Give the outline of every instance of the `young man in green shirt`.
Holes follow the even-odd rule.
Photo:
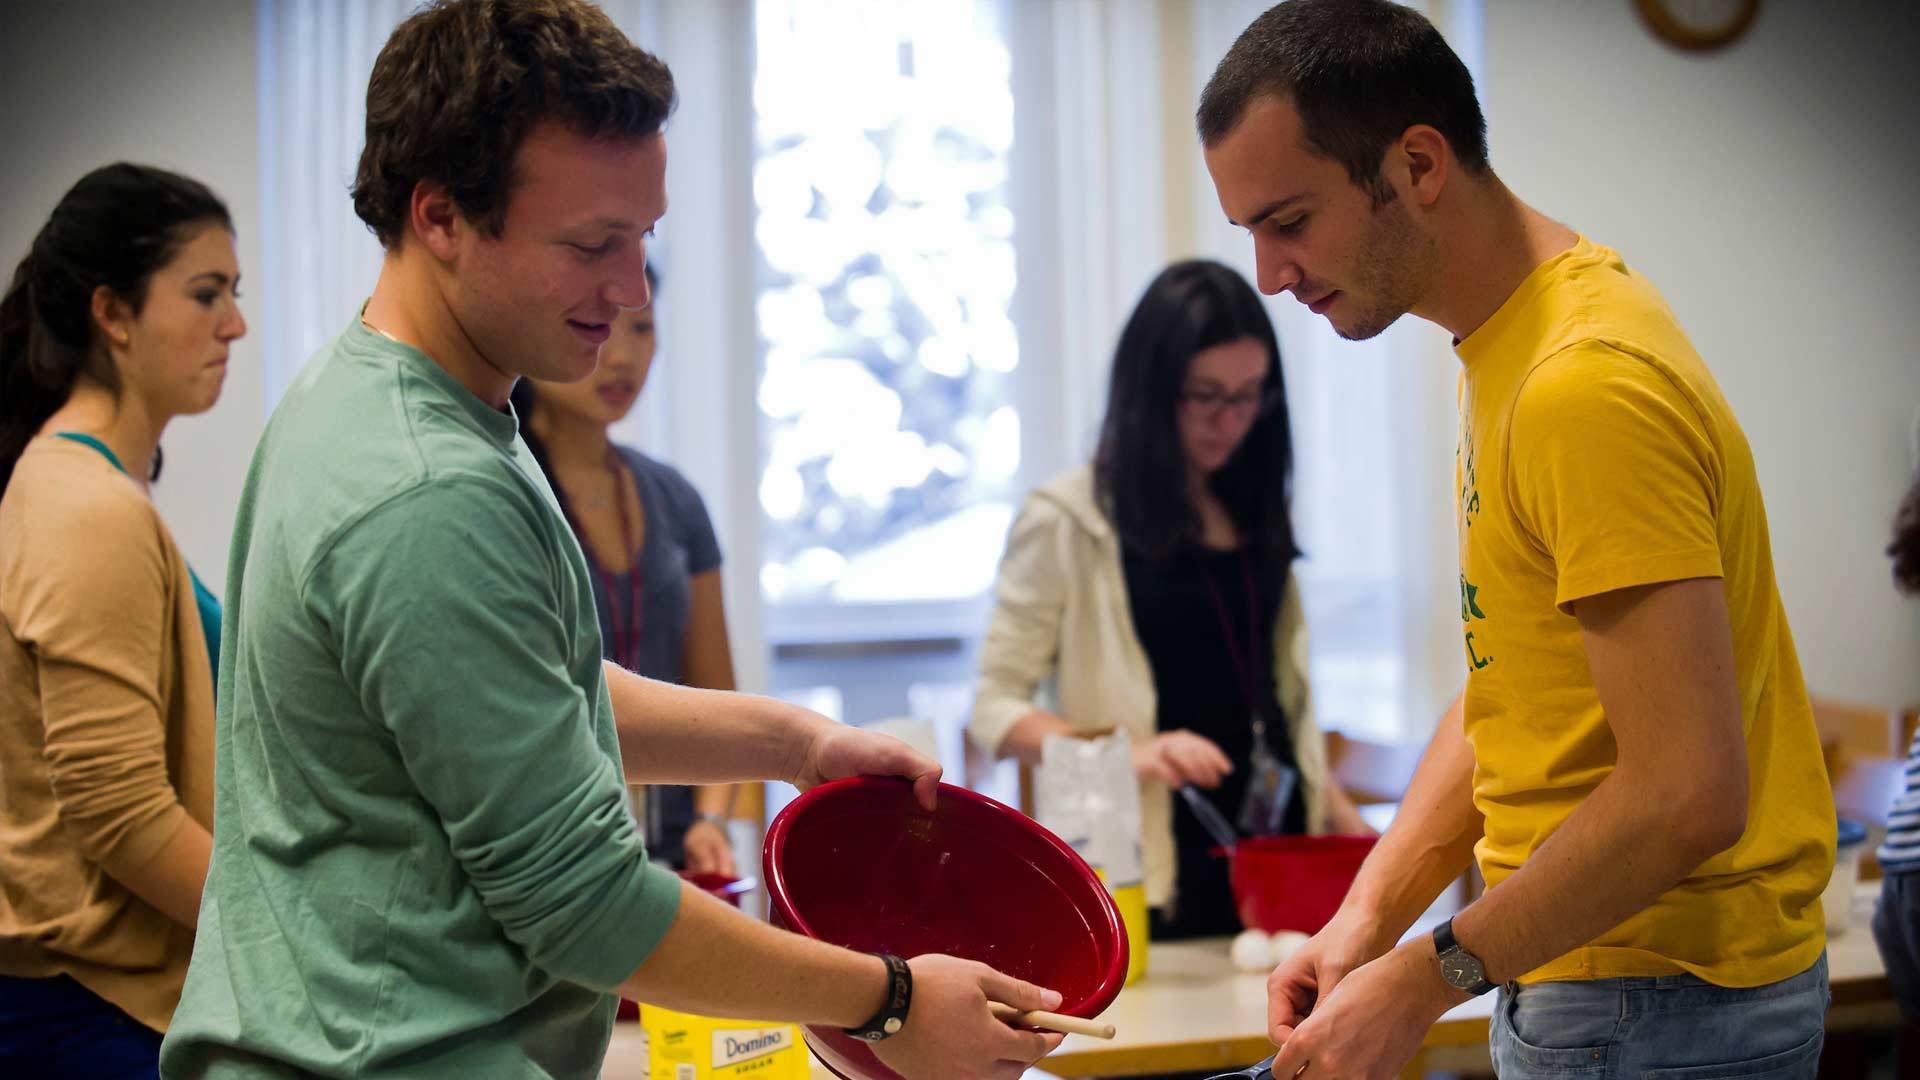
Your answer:
[[[595,1077],[619,994],[679,1009],[856,1028],[899,1020],[902,981],[912,988],[903,1023],[875,1051],[904,1076],[1015,1076],[1059,1041],[995,1021],[987,1001],[1053,1008],[1059,996],[951,956],[919,956],[906,969],[755,923],[649,863],[624,804],[625,783],[786,779],[804,787],[856,773],[904,776],[930,806],[940,769],[901,744],[775,701],[658,684],[603,664],[587,566],[506,406],[516,377],[571,381],[589,374],[618,309],[646,305],[645,239],[665,210],[663,124],[674,100],[670,73],[579,0],[447,0],[416,13],[396,30],[375,65],[354,204],[388,252],[377,287],[359,317],[305,367],[270,422],[251,466],[234,535],[216,742],[216,845],[187,987],[162,1053],[165,1076]]]

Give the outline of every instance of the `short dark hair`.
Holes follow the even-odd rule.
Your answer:
[[[170,263],[201,226],[233,227],[227,206],[204,185],[191,178],[150,166],[118,162],[89,171],[62,197],[16,270],[0,304],[0,493],[5,489],[20,455],[41,426],[69,397],[82,374],[118,393],[120,377],[99,341],[91,306],[96,289],[105,286],[137,314],[144,306],[154,273]],[[158,478],[158,454],[151,475]]]
[[[540,121],[556,120],[588,137],[644,138],[661,130],[675,103],[674,81],[666,64],[634,45],[601,10],[583,0],[435,0],[397,26],[376,60],[367,91],[366,138],[353,189],[355,211],[390,251],[403,238],[413,190],[423,179],[446,185],[461,213],[497,237],[514,183],[513,164],[522,142]]]
[[[1483,175],[1489,168],[1485,122],[1469,71],[1428,19],[1416,11],[1389,0],[1286,0],[1261,15],[1240,35],[1215,70],[1202,94],[1195,121],[1203,144],[1211,148],[1236,127],[1255,98],[1272,95],[1291,101],[1300,114],[1309,146],[1345,167],[1352,180],[1382,202],[1389,200],[1378,177],[1387,147],[1410,127],[1424,123],[1440,131],[1468,172]]]
[[[1244,339],[1257,341],[1269,355],[1261,414],[1230,458],[1212,477],[1212,486],[1248,543],[1275,565],[1288,565],[1299,553],[1290,518],[1292,458],[1290,428],[1278,342],[1273,325],[1257,293],[1238,272],[1213,260],[1189,260],[1170,265],[1149,284],[1123,330],[1115,350],[1106,411],[1094,459],[1096,498],[1125,545],[1154,561],[1164,561],[1201,540],[1201,522],[1188,497],[1187,467],[1176,417],[1193,356],[1206,349]]]

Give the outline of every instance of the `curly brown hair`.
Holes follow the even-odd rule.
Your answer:
[[[584,0],[435,0],[397,26],[375,62],[368,88],[365,142],[352,191],[356,213],[391,251],[404,235],[413,190],[423,179],[445,185],[461,212],[494,237],[500,234],[514,182],[514,163],[521,143],[540,121],[558,120],[584,136],[642,138],[659,132],[676,103],[673,78],[665,63],[634,45],[601,10]]]
[[[1914,483],[1904,498],[1895,516],[1893,539],[1886,552],[1893,558],[1893,576],[1897,587],[1903,592],[1920,593],[1920,474],[1916,474]]]

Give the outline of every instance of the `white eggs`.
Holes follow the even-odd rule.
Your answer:
[[[1236,936],[1231,945],[1230,960],[1235,969],[1244,972],[1265,972],[1274,966],[1271,941],[1267,934],[1257,929],[1249,929]]]
[[[1269,941],[1269,949],[1272,961],[1276,965],[1289,959],[1310,940],[1310,936],[1302,932],[1291,930],[1274,932]]]

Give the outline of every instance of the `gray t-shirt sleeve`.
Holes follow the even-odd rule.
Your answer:
[[[690,575],[704,574],[722,566],[722,555],[713,525],[701,495],[679,470],[668,464],[633,453],[635,467],[651,475],[666,505],[663,509],[674,534],[687,553],[687,567]]]
[[[331,625],[343,673],[367,712],[387,728],[418,795],[435,810],[457,860],[502,930],[538,967],[585,986],[609,990],[629,976],[651,952],[678,914],[679,881],[650,862],[626,809],[619,766],[596,740],[591,719],[596,706],[568,668],[571,629],[561,615],[562,555],[534,516],[542,511],[524,494],[483,478],[445,477],[412,489],[359,520],[338,540],[309,578],[308,603]],[[591,691],[607,694],[602,680]]]

